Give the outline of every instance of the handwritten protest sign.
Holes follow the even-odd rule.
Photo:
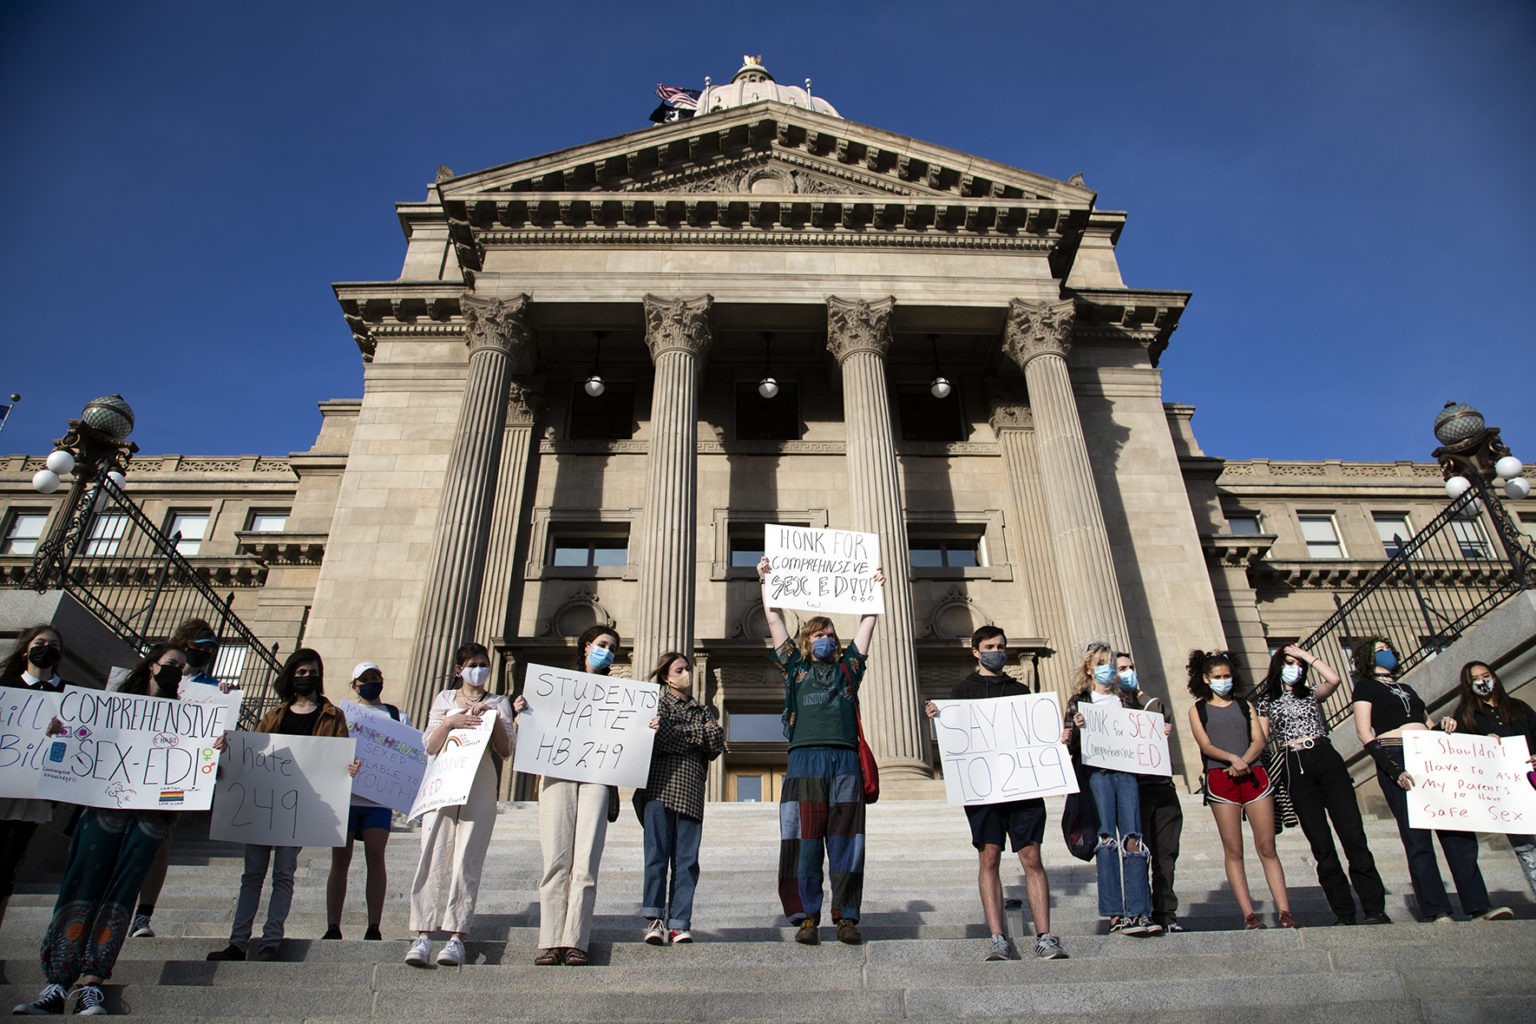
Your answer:
[[[354,742],[349,738],[236,732],[229,734],[229,749],[221,767],[212,806],[209,835],[214,840],[272,846],[345,846],[345,829],[350,804],[351,782],[347,769],[354,756]]]
[[[242,704],[242,693],[238,688],[222,694],[217,685],[190,682],[185,676],[179,686],[178,693],[180,701],[204,704],[217,710],[219,716],[219,728],[226,730],[233,730],[239,728],[239,717]]]
[[[1416,784],[1406,793],[1411,827],[1522,834],[1536,833],[1536,791],[1527,780],[1529,752],[1524,737],[1492,737],[1413,730],[1404,733],[1404,766]]]
[[[1074,793],[1079,790],[1067,747],[1059,742],[1062,729],[1061,711],[1054,693],[975,700],[936,700],[939,711],[935,730],[942,756],[943,773],[948,803],[976,805]]]
[[[660,691],[656,684],[535,665],[528,666],[523,694],[529,706],[519,717],[519,733],[514,765],[517,771],[560,779],[640,788],[647,783],[654,736],[649,723],[656,713]]]
[[[768,600],[771,607],[807,610],[822,613],[883,614],[883,589],[871,579],[880,565],[878,536],[874,534],[832,529],[820,529],[769,524],[765,528],[764,549],[773,569],[768,578]]]
[[[340,706],[347,720],[350,735],[356,740],[356,756],[363,763],[352,787],[353,798],[361,798],[406,813],[410,811],[420,787],[427,760],[421,731],[394,719],[384,710],[345,700]]]
[[[1080,734],[1083,765],[1137,774],[1167,776],[1171,773],[1168,741],[1164,734],[1164,717],[1160,714],[1126,708],[1117,704],[1101,704],[1084,700],[1077,706],[1085,719]]]
[[[36,798],[43,762],[52,741],[43,734],[57,712],[59,695],[52,692],[20,687],[0,687],[0,798]]]
[[[127,809],[207,810],[212,796],[217,753],[212,747],[213,739],[222,732],[218,712],[208,706],[155,697],[109,692],[71,686],[62,691],[57,715],[67,731],[49,740],[36,796],[87,806]]]
[[[480,762],[489,744],[493,728],[501,728],[496,708],[487,708],[481,715],[481,724],[473,729],[454,729],[449,732],[440,751],[427,761],[416,797],[408,812],[408,817],[415,818],[444,807],[462,805],[468,797]]]

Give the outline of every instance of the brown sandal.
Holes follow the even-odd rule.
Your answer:
[[[571,948],[566,951],[564,962],[565,966],[585,966],[591,964],[587,951],[579,948]]]
[[[554,966],[561,965],[564,961],[563,950],[557,947],[553,947],[542,950],[539,955],[535,958],[534,963],[539,966]]]

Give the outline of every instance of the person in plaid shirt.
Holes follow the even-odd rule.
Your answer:
[[[663,653],[649,677],[662,686],[657,711],[650,724],[656,735],[647,785],[635,793],[634,804],[644,827],[644,871],[641,915],[649,919],[644,938],[651,945],[691,942],[691,911],[699,871],[698,856],[701,837],[707,765],[724,751],[724,733],[713,708],[693,699],[691,683],[691,661],[680,652]]]

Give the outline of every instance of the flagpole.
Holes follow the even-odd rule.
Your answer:
[[[16,392],[9,395],[9,404],[2,407],[4,411],[0,413],[0,432],[2,432],[16,403],[20,401],[22,396]]]

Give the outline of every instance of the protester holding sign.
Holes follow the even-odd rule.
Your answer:
[[[616,814],[616,790],[605,784],[542,776],[539,791],[539,817],[543,872],[540,884],[540,951],[533,960],[537,966],[584,966],[590,963],[588,948],[596,899],[597,879],[608,824]],[[619,634],[610,626],[599,624],[587,628],[578,639],[577,669],[604,677],[610,673],[620,642]]]
[[[659,658],[650,678],[662,687],[656,715],[650,722],[657,734],[646,787],[635,792],[634,802],[644,828],[644,871],[641,915],[649,920],[643,939],[653,945],[691,942],[691,912],[699,871],[698,861],[708,764],[724,751],[724,734],[713,709],[692,697],[691,662],[682,652],[667,652]]]
[[[1273,653],[1267,676],[1258,689],[1254,707],[1267,740],[1283,752],[1284,782],[1315,861],[1319,882],[1339,924],[1352,925],[1357,921],[1351,880],[1367,925],[1391,923],[1385,911],[1385,888],[1370,851],[1350,772],[1330,740],[1320,704],[1342,683],[1340,677],[1328,664],[1296,645],[1287,645]],[[1347,880],[1328,825],[1330,817],[1349,861]],[[1314,688],[1308,680],[1314,670],[1320,678]]]
[[[1098,843],[1095,853],[1100,915],[1109,918],[1109,933],[1131,936],[1161,935],[1163,928],[1151,921],[1149,855],[1141,833],[1141,813],[1137,777],[1132,772],[1086,765],[1088,785],[1098,812]],[[1076,683],[1065,712],[1065,725],[1073,727],[1069,740],[1074,759],[1082,758],[1082,731],[1085,721],[1082,704],[1137,708],[1134,694],[1120,686],[1110,645],[1097,641],[1088,644],[1078,669]]]
[[[256,959],[264,961],[278,961],[287,917],[292,902],[294,878],[300,846],[245,845],[245,863],[228,946],[207,955],[209,961],[245,960],[262,888],[271,865],[272,878],[267,917]],[[342,711],[323,696],[323,661],[317,652],[308,648],[299,648],[287,659],[273,685],[280,702],[268,712],[257,725],[255,732],[297,736],[345,737],[349,735]],[[352,761],[349,771],[355,775],[360,763]]]
[[[1227,879],[1244,917],[1244,929],[1253,930],[1267,927],[1254,910],[1245,871],[1241,819],[1248,817],[1257,853],[1283,929],[1297,927],[1290,909],[1283,868],[1275,849],[1274,803],[1270,781],[1261,761],[1265,743],[1258,715],[1240,694],[1236,659],[1230,652],[1193,650],[1188,658],[1188,691],[1197,700],[1189,714],[1192,733],[1204,757],[1206,802],[1211,807],[1222,843]]]
[[[1525,737],[1528,751],[1536,751],[1536,713],[1524,702],[1509,695],[1490,666],[1482,661],[1468,661],[1460,671],[1458,704],[1453,714],[1459,731],[1472,734],[1505,737]],[[1531,889],[1536,895],[1536,836],[1511,834],[1507,837],[1516,855]],[[1536,756],[1531,756],[1530,766],[1536,767]]]
[[[408,964],[425,968],[431,961],[431,931],[440,930],[451,933],[436,960],[443,966],[461,966],[465,959],[464,936],[472,925],[483,865],[496,820],[496,762],[481,754],[467,798],[462,804],[429,810],[422,818],[421,851],[410,895],[410,929],[418,934],[405,958]],[[496,715],[496,724],[491,729],[490,749],[502,761],[512,754],[513,718],[525,706],[521,696],[515,702],[487,690],[491,672],[488,648],[471,641],[460,646],[453,657],[457,685],[439,693],[431,705],[423,744],[432,757],[459,740],[450,733],[480,728],[485,715]]]
[[[1048,879],[1040,855],[1047,813],[1043,798],[964,806],[970,826],[973,847],[978,851],[978,884],[985,918],[992,938],[983,960],[1000,962],[1017,956],[1007,935],[1000,867],[1004,845],[1010,841],[1024,873],[1027,897],[1037,938],[1033,953],[1039,959],[1062,959],[1068,957],[1058,937],[1050,931],[1050,900]],[[998,626],[984,625],[974,632],[970,648],[978,668],[954,686],[953,700],[980,700],[1029,695],[1028,688],[1003,672],[1008,660],[1006,633]],[[941,713],[937,703],[928,700],[923,710],[931,720]],[[1064,729],[1060,741],[1069,740]]]
[[[0,668],[0,686],[54,693],[62,691],[65,684],[55,670],[63,656],[63,640],[58,630],[48,624],[38,624],[23,630],[18,637],[16,647]],[[12,893],[16,876],[38,824],[51,822],[54,812],[54,803],[48,800],[20,798],[0,798],[0,921]]]
[[[1151,922],[1167,933],[1177,933],[1185,930],[1177,918],[1178,898],[1174,890],[1175,868],[1180,851],[1183,817],[1178,791],[1173,783],[1171,774],[1136,774],[1143,840],[1149,852],[1151,872]],[[1141,690],[1133,657],[1128,652],[1116,652],[1114,656],[1116,675],[1122,691],[1130,695],[1142,710],[1163,716],[1162,735],[1165,744],[1172,731],[1169,713],[1162,700]]]
[[[765,556],[757,565],[762,591],[762,606],[774,647],[770,656],[785,678],[785,730],[790,758],[781,788],[779,894],[787,918],[798,926],[795,941],[813,946],[819,942],[818,928],[823,895],[823,854],[832,875],[832,917],[839,941],[858,945],[864,857],[865,805],[858,755],[857,696],[877,618],[872,612],[861,616],[853,640],[840,652],[834,623],[823,615],[807,618],[792,641],[779,608],[772,603],[771,561]],[[877,567],[870,579],[875,587],[883,587],[884,573]]]
[[[67,1002],[73,1002],[74,1012],[91,1015],[105,1013],[101,983],[109,978],[129,929],[140,885],[177,822],[177,812],[150,810],[116,810],[86,807],[74,828],[52,918],[41,946],[42,970],[48,983],[35,1001],[14,1007],[15,1014],[63,1013]],[[186,657],[181,647],[166,643],[154,646],[130,671],[118,692],[176,699]],[[48,729],[62,728],[55,720]],[[223,746],[222,735],[214,745]]]
[[[361,839],[364,844],[366,867],[365,897],[368,923],[364,940],[382,940],[380,927],[387,884],[386,848],[392,822],[392,810],[354,794],[349,814],[346,845],[333,848],[331,865],[327,883],[327,929],[321,939],[342,940],[340,925],[347,892],[347,881],[355,840]],[[397,706],[382,702],[383,677],[378,665],[362,661],[353,670],[351,685],[358,703],[387,712],[391,719],[409,725],[409,719]]]

